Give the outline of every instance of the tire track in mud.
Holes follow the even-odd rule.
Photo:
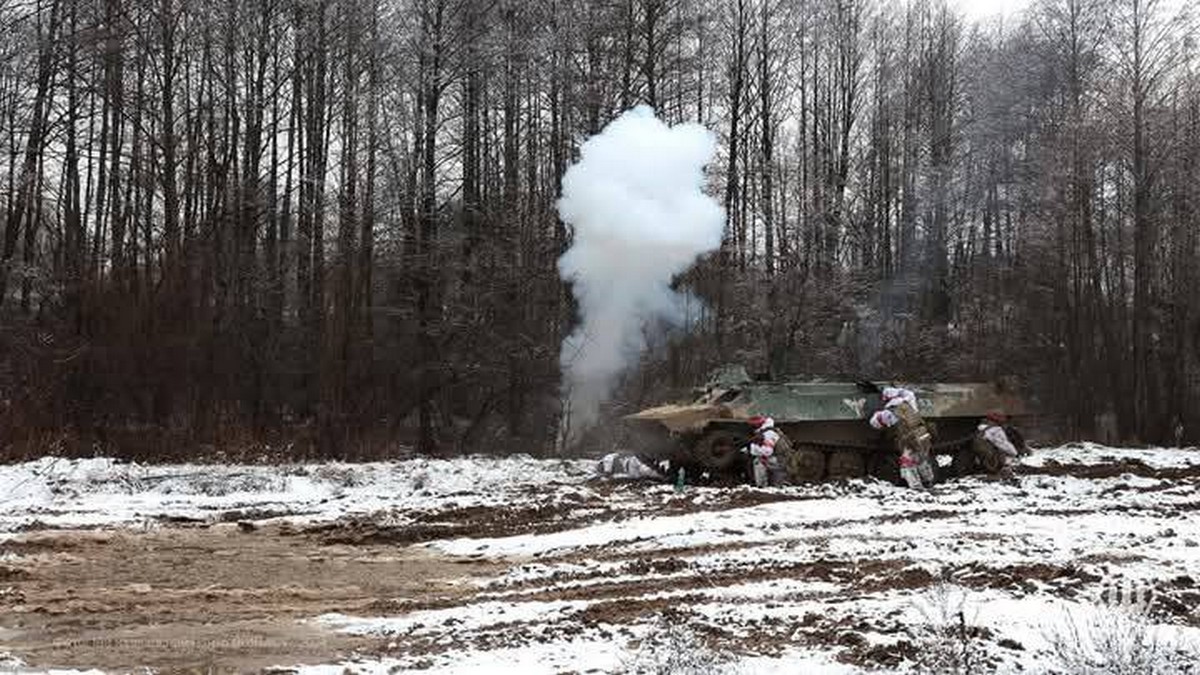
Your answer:
[[[1019,475],[1038,475],[1076,478],[1094,480],[1099,479],[1118,478],[1128,475],[1144,478],[1151,478],[1174,483],[1200,481],[1200,463],[1179,467],[1154,467],[1137,458],[1112,458],[1109,462],[1102,459],[1097,463],[1088,463],[1062,462],[1047,458],[1041,466],[1022,465],[1018,470]]]
[[[918,646],[909,628],[894,613],[865,611],[860,603],[929,591],[944,583],[1019,598],[1041,595],[1069,600],[1089,597],[1100,580],[1097,570],[1117,570],[1149,559],[1134,552],[1082,558],[1074,563],[1040,561],[1036,534],[970,528],[973,517],[997,509],[1041,517],[1068,527],[1077,516],[1122,512],[1185,517],[1200,504],[1182,493],[1149,509],[1122,498],[1189,488],[1200,481],[1200,466],[1160,470],[1136,459],[1105,467],[1047,461],[1044,467],[1021,467],[1020,475],[1048,480],[1064,476],[1114,483],[1076,508],[1060,504],[1048,490],[1004,491],[1003,501],[992,505],[944,499],[957,490],[1000,496],[975,478],[932,498],[855,483],[798,490],[704,489],[677,495],[668,488],[638,484],[563,484],[528,489],[515,505],[469,505],[371,514],[306,526],[185,523],[151,531],[27,532],[0,548],[0,617],[0,628],[18,631],[8,647],[34,664],[129,668],[149,663],[170,668],[246,669],[299,660],[327,663],[349,653],[412,657],[417,664],[466,648],[499,649],[559,638],[638,640],[637,627],[663,621],[687,626],[713,647],[741,654],[774,654],[798,645],[829,651],[847,663],[885,669],[912,659]],[[553,534],[609,522],[745,509],[772,503],[835,499],[864,497],[901,508],[870,519],[828,517],[791,532],[774,524],[717,526],[712,532],[727,540],[667,547],[649,536],[596,545],[566,547],[532,559],[463,559],[433,554],[429,541]],[[486,603],[580,603],[554,620],[514,620],[473,627],[452,622],[388,636],[351,636],[310,621],[323,613],[401,617],[428,610],[455,610]],[[900,523],[940,528],[931,545],[971,556],[1028,536],[1027,562],[990,564],[985,558],[934,563],[886,528]],[[1178,574],[1156,588],[1158,607],[1174,623],[1200,626],[1200,590],[1193,574]],[[1124,476],[1158,479],[1154,486],[1116,480]],[[215,520],[253,520],[255,514],[216,515]],[[876,529],[841,530],[867,522]],[[862,551],[864,538],[875,546],[875,553]],[[778,586],[746,590],[764,580]],[[976,638],[993,639],[982,627]]]
[[[838,660],[872,668],[893,667],[914,657],[917,647],[906,627],[896,617],[856,615],[853,604],[863,599],[897,593],[926,591],[946,582],[969,591],[996,591],[1011,597],[1039,596],[1088,600],[1100,578],[1092,564],[1060,564],[1035,561],[992,565],[979,560],[941,566],[935,573],[927,562],[899,556],[826,558],[773,564],[766,555],[775,547],[803,544],[824,536],[810,532],[796,538],[778,537],[763,541],[736,541],[652,549],[653,538],[624,539],[617,545],[574,546],[537,557],[532,578],[521,580],[521,563],[509,569],[517,579],[499,577],[462,602],[584,602],[585,608],[549,623],[519,622],[478,630],[475,636],[457,634],[456,648],[515,646],[525,639],[542,640],[550,636],[570,637],[585,631],[616,631],[672,617],[699,632],[706,641],[741,654],[773,654],[788,646],[805,645],[836,651]],[[464,516],[472,521],[452,536],[498,537],[557,532],[611,520],[744,508],[782,499],[741,497],[696,504],[681,499],[667,505],[652,503],[660,494],[642,495],[642,503],[607,508],[603,500],[581,500],[576,507],[592,511],[574,514],[543,508],[522,512],[513,527],[488,528],[477,520],[492,517],[488,511],[433,514],[431,520],[449,520]],[[809,612],[774,620],[727,617],[719,623],[695,609],[711,605],[784,607],[807,599],[846,609],[832,618]],[[1109,470],[1082,469],[1083,478],[1099,480],[1131,475],[1162,479],[1167,490],[1192,483],[1200,468],[1162,470],[1130,462]],[[955,503],[955,508],[916,508],[871,519],[878,525],[960,520],[968,524],[972,517],[989,509]],[[749,579],[826,583],[838,590],[799,590],[761,597],[737,597],[736,590]],[[1163,616],[1177,623],[1190,621],[1179,609],[1195,605],[1196,592],[1191,577],[1181,577],[1173,591],[1161,593]],[[1134,507],[1098,502],[1094,507],[1075,510],[1030,509],[1026,513],[1062,518]],[[972,639],[992,641],[994,649],[1023,651],[1019,642],[998,639],[985,627],[971,626]],[[759,550],[765,554],[760,561],[717,564],[702,559]],[[959,533],[964,540],[1002,541],[1004,534],[970,530]],[[811,524],[807,529],[831,532],[855,520],[829,519]],[[1022,472],[1027,475],[1068,475],[1077,468],[1060,466]],[[880,645],[866,634],[897,636],[893,644]],[[1177,514],[1189,509],[1187,503],[1162,506],[1163,511]],[[1108,490],[1120,496],[1122,490],[1147,491],[1141,486],[1116,486]],[[442,653],[446,648],[426,645],[427,654]],[[830,494],[814,494],[800,499],[825,499]],[[635,503],[637,497],[626,492],[619,497]],[[724,530],[724,534],[741,535],[741,530]],[[443,601],[438,608],[457,606]]]
[[[600,522],[619,522],[647,517],[677,516],[705,512],[723,511],[781,502],[814,500],[824,497],[751,490],[724,490],[706,489],[703,500],[657,491],[646,493],[646,485],[625,484],[595,490],[587,494],[569,493],[549,502],[542,497],[533,505],[479,505],[402,514],[405,522],[395,523],[397,514],[379,513],[351,517],[298,529],[291,533],[304,535],[327,545],[340,544],[356,545],[369,544],[410,545],[445,539],[499,537],[549,534],[571,530]],[[647,503],[647,495],[664,498],[660,503]]]
[[[0,584],[0,651],[8,650],[32,666],[91,668],[125,671],[147,667],[163,671],[245,672],[277,665],[335,662],[355,651],[379,651],[381,639],[334,633],[306,620],[328,612],[370,612],[378,598],[452,598],[470,593],[470,578],[496,573],[500,566],[484,561],[455,561],[428,551],[382,546],[321,546],[301,538],[280,536],[275,525],[248,531],[231,524],[201,527],[80,531],[58,530],[27,533],[0,544],[5,569],[14,570]]]

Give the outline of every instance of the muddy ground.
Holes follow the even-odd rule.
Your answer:
[[[8,650],[31,666],[94,668],[119,671],[149,667],[159,671],[253,671],[283,663],[330,663],[354,653],[376,653],[386,646],[381,640],[340,634],[301,620],[329,612],[374,613],[382,603],[417,604],[436,598],[444,602],[470,589],[469,578],[495,572],[495,563],[448,559],[421,549],[385,544],[327,544],[314,537],[289,535],[277,526],[247,529],[232,523],[209,526],[166,526],[148,530],[34,531],[0,545],[7,562],[0,569],[0,624]]]
[[[408,513],[346,517],[333,522],[293,525],[278,519],[252,520],[268,514],[224,513],[202,521],[148,520],[140,525],[87,530],[56,529],[36,524],[0,545],[0,645],[30,667],[96,668],[120,672],[149,668],[159,672],[261,672],[276,666],[341,663],[358,657],[438,658],[465,646],[476,649],[564,638],[581,631],[626,626],[665,616],[688,616],[690,605],[703,605],[716,592],[760,579],[833,584],[839,590],[821,600],[849,608],[855,599],[890,592],[927,589],[949,580],[961,588],[1002,592],[1017,599],[1035,593],[1067,599],[1084,598],[1099,581],[1093,561],[989,564],[986,560],[944,565],[937,575],[904,552],[905,540],[888,535],[888,527],[899,522],[936,524],[970,515],[948,501],[876,518],[877,539],[887,556],[843,555],[787,557],[780,553],[838,538],[839,516],[811,524],[802,531],[772,531],[761,543],[734,540],[678,546],[604,545],[574,547],[533,557],[448,556],[424,544],[434,541],[547,534],[581,528],[596,523],[739,509],[828,497],[828,492],[708,491],[702,500],[660,489],[648,496],[644,484],[606,483],[546,496],[532,492],[511,506],[451,506]],[[734,653],[772,654],[797,644],[837,650],[840,662],[871,668],[887,668],[912,658],[914,647],[900,618],[885,613],[852,618],[801,612],[785,620],[740,619],[696,623],[706,642]],[[568,622],[506,625],[467,632],[460,642],[453,627],[388,636],[339,632],[313,618],[333,614],[363,617],[400,616],[423,610],[451,609],[491,601],[511,603],[578,602],[583,608]],[[1128,460],[1102,467],[1049,463],[1021,471],[1027,479],[1075,478],[1110,481],[1115,497],[1098,502],[1094,512],[1144,510],[1140,495],[1168,489],[1184,490],[1171,508],[1180,518],[1195,504],[1184,497],[1200,484],[1200,467],[1162,470]],[[1180,574],[1159,587],[1158,607],[1173,624],[1200,626],[1200,580]],[[835,487],[842,498],[869,493],[874,488],[853,482]],[[1030,513],[1070,519],[1079,512],[1053,512],[1051,502],[1030,507]],[[560,572],[524,579],[516,570],[539,564]],[[1017,641],[996,639],[999,649],[1019,652],[1028,648]],[[710,559],[721,552],[750,554],[714,565]],[[867,634],[897,637],[891,646],[862,637]],[[1163,483],[1126,484],[1121,477],[1156,479]],[[1117,564],[1137,559],[1136,553],[1114,552]],[[965,539],[1001,535],[963,530]],[[737,539],[743,532],[726,528],[717,534]],[[730,598],[729,607],[758,600]]]
[[[388,518],[356,517],[318,525],[293,526],[285,522],[258,523],[237,517],[274,514],[225,513],[207,522],[164,520],[135,528],[84,530],[43,529],[39,525],[0,545],[0,644],[31,667],[96,668],[119,671],[150,668],[160,672],[256,672],[282,664],[333,663],[355,656],[408,650],[390,640],[344,634],[305,620],[327,613],[373,615],[456,605],[479,595],[477,583],[519,562],[450,557],[418,544],[442,538],[554,532],[599,519],[629,518],[642,510],[670,514],[747,506],[792,498],[771,493],[732,492],[702,507],[683,500],[622,510],[611,508],[608,498],[635,497],[642,487],[635,483],[599,484],[590,499],[575,498],[556,505],[457,508],[421,513],[404,525],[381,525]]]

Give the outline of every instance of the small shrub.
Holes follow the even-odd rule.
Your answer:
[[[1195,656],[1200,645],[1189,644],[1168,634],[1163,628],[1154,624],[1146,613],[1129,611],[1116,607],[1108,607],[1105,611],[1080,619],[1065,612],[1062,622],[1046,632],[1056,670],[1082,675],[1184,675],[1200,673],[1200,665]]]
[[[626,675],[729,675],[737,672],[732,655],[710,648],[684,624],[668,622],[664,618],[643,640],[638,650],[623,665],[620,671]]]
[[[911,627],[917,647],[914,659],[916,670],[923,673],[939,673],[963,675],[985,671],[984,652],[979,645],[982,629],[975,624],[976,614],[969,606],[965,592],[947,583],[943,582],[934,586],[928,600],[915,604],[923,620],[919,625]]]

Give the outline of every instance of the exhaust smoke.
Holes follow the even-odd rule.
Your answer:
[[[650,107],[642,106],[627,111],[582,145],[579,161],[566,170],[557,211],[573,229],[573,244],[557,262],[561,277],[572,283],[582,322],[563,342],[560,356],[565,402],[564,421],[575,433],[595,422],[600,403],[609,396],[619,375],[645,349],[644,323],[656,319],[675,324],[682,322],[684,297],[669,288],[673,278],[688,269],[700,256],[721,246],[725,216],[719,204],[703,192],[705,165],[714,157],[716,137],[700,124],[688,123],[670,127],[655,117]]]

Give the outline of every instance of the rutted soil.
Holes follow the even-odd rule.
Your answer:
[[[847,522],[837,513],[794,532],[763,522],[764,541],[739,541],[754,525],[721,530],[736,540],[656,548],[649,537],[635,546],[597,544],[549,552],[530,561],[450,558],[421,545],[432,540],[555,533],[605,522],[745,508],[774,502],[827,498],[827,492],[788,493],[740,488],[679,495],[667,488],[625,483],[547,486],[512,506],[463,506],[352,517],[304,527],[252,522],[279,512],[226,512],[204,522],[179,521],[152,528],[78,531],[34,528],[0,545],[0,634],[5,648],[35,667],[62,666],[127,670],[147,666],[160,670],[253,671],[276,665],[337,662],[356,654],[428,658],[466,648],[491,649],[584,634],[632,641],[631,625],[666,620],[691,627],[708,645],[739,654],[778,654],[791,645],[833,649],[843,662],[885,669],[919,657],[914,635],[894,612],[866,615],[854,604],[864,598],[933,588],[944,582],[970,590],[997,591],[1015,597],[1049,594],[1064,599],[1086,599],[1101,580],[1093,571],[1140,558],[1135,552],[1084,557],[1069,565],[1038,561],[1006,565],[986,558],[964,564],[922,563],[886,531],[888,524],[924,521],[935,527],[971,521],[973,506],[919,508],[877,517],[879,551],[818,555],[806,560],[771,560],[769,555],[717,555],[824,540]],[[457,615],[443,627],[384,637],[355,637],[307,620],[330,612],[370,618],[483,603],[562,602],[575,603],[562,620],[500,623],[461,631]],[[1159,470],[1135,459],[1098,466],[1054,463],[1020,469],[1022,474],[1103,479],[1136,476],[1171,482],[1160,490],[1200,483],[1200,466]],[[1200,582],[1181,574],[1154,589],[1156,608],[1176,624],[1199,625]],[[777,606],[791,602],[804,609],[765,618],[708,617],[701,608],[716,603],[725,611]],[[1117,496],[1097,509],[1029,508],[1032,514],[1065,519],[1089,513],[1130,510]],[[780,582],[777,592],[741,594],[735,587],[767,581]],[[991,639],[987,628],[972,626],[973,636],[1015,651],[1025,647]],[[821,600],[831,613],[807,612],[809,599]],[[1183,518],[1200,501],[1171,503]],[[998,534],[964,530],[963,539],[987,539]],[[862,483],[837,488],[852,495]]]
[[[32,666],[89,667],[118,670],[152,667],[159,670],[247,671],[283,664],[335,662],[355,651],[378,651],[379,640],[342,635],[300,620],[330,612],[372,614],[372,605],[381,599],[412,601],[453,598],[466,593],[472,576],[494,572],[495,564],[453,560],[420,550],[374,545],[358,546],[324,545],[302,538],[280,537],[273,526],[245,532],[235,525],[144,530],[30,532],[0,545],[7,572],[0,586],[0,628],[6,648]]]
[[[764,579],[831,582],[848,598],[888,590],[925,588],[941,580],[907,559],[818,560],[785,564],[732,564],[722,569],[700,569],[681,551],[664,550],[621,561],[615,572],[588,572],[514,585],[483,587],[470,581],[498,573],[509,564],[441,558],[424,549],[373,540],[363,523],[315,529],[306,537],[276,526],[245,528],[232,524],[154,529],[149,531],[32,531],[0,546],[7,557],[0,611],[8,648],[34,666],[233,670],[250,671],[282,664],[334,662],[354,654],[438,654],[451,647],[428,636],[381,638],[354,637],[300,620],[331,612],[365,616],[393,615],[483,601],[584,601],[590,604],[551,630],[566,637],[586,627],[627,625],[705,603],[715,590]],[[905,656],[903,644],[884,649],[869,645],[850,627],[812,616],[767,626],[731,624],[719,628],[710,624],[706,640],[724,649],[770,655],[790,642],[844,645],[846,660],[884,666]],[[972,566],[945,571],[958,585],[1015,589],[1035,581],[1060,587],[1064,593],[1090,577],[1074,568],[1036,565],[994,568]],[[520,641],[524,627],[505,625],[478,632],[466,641],[481,649]],[[481,518],[485,511],[465,509],[439,513],[438,522]],[[1179,601],[1191,600],[1189,580],[1179,580]],[[351,543],[334,543],[331,531],[341,533]],[[875,626],[875,632],[900,631],[899,626]],[[748,643],[740,636],[748,630],[756,637]]]
[[[743,508],[784,501],[806,500],[814,497],[741,489],[710,493],[712,498],[698,503],[690,498],[671,495],[659,502],[629,501],[643,496],[647,484],[620,483],[615,485],[596,484],[597,489],[586,493],[569,493],[552,502],[545,502],[532,506],[472,506],[410,514],[405,524],[387,524],[375,516],[356,516],[303,528],[295,532],[319,539],[323,544],[377,544],[408,545],[442,539],[510,536],[522,534],[546,534],[574,529],[598,522],[619,521],[645,516],[666,516]]]
[[[1018,470],[1021,475],[1069,476],[1084,479],[1099,479],[1116,478],[1127,475],[1175,482],[1200,480],[1200,463],[1184,467],[1170,467],[1160,468],[1151,466],[1136,458],[1114,459],[1109,461],[1092,464],[1063,463],[1050,459],[1045,462],[1044,467],[1024,466]]]

